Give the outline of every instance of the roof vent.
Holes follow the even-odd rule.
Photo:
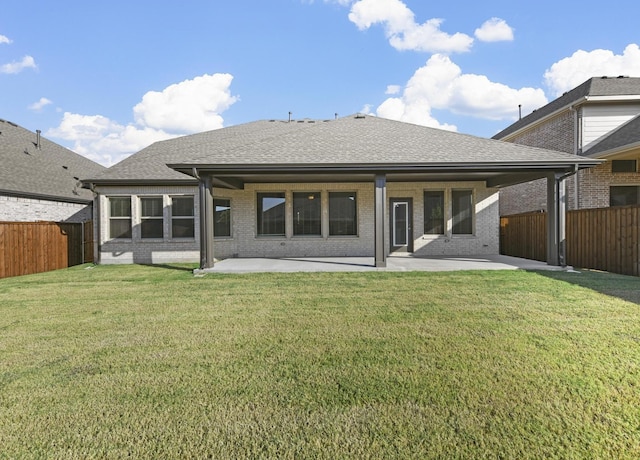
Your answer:
[[[367,117],[363,114],[360,113],[356,114],[355,119],[364,119]]]

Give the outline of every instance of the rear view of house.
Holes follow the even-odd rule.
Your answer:
[[[503,186],[543,177],[554,185],[567,173],[599,163],[585,158],[357,114],[335,120],[259,121],[155,143],[95,177],[85,178],[97,194],[96,238],[100,263],[155,263],[199,260],[202,268],[212,267],[215,258],[260,257],[372,256],[377,266],[384,266],[387,255],[399,251],[418,256],[499,254],[498,190]]]

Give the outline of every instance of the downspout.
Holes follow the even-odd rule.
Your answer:
[[[581,135],[582,128],[580,122],[581,122],[578,110],[573,104],[570,109],[574,114],[574,125],[575,127],[573,143],[574,141],[574,148],[573,148],[575,156],[579,155],[579,150]],[[578,210],[580,207],[579,198],[580,200],[579,185],[579,174],[577,174],[575,178],[574,185],[573,195],[574,203],[574,209]]]
[[[94,203],[93,216],[94,226],[93,231],[94,245],[94,251],[93,264],[100,264],[101,258],[101,249],[100,251],[101,243],[101,229],[100,220],[101,216],[100,207],[100,195],[96,192],[95,188],[95,184],[90,184],[90,189],[94,194]],[[83,248],[84,250],[84,243]]]

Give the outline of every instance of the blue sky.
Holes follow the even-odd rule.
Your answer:
[[[329,119],[359,112],[481,136],[490,137],[517,119],[519,103],[525,115],[592,76],[623,75],[640,77],[640,38],[637,21],[640,11],[637,1],[625,0],[609,4],[588,0],[579,3],[551,1],[517,2],[503,0],[431,2],[420,0],[237,0],[133,1],[21,0],[4,3],[0,17],[0,116],[33,131],[40,129],[47,138],[108,166],[158,140],[263,119],[303,118]]]

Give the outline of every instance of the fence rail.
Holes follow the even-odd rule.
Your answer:
[[[91,222],[79,223],[30,222],[0,222],[0,278],[37,273],[58,269],[93,261],[93,227]]]
[[[640,206],[617,207],[568,211],[566,226],[566,259],[568,264],[577,267],[602,270],[627,275],[640,276]],[[501,254],[546,261],[546,213],[530,213],[502,217],[500,224]]]

